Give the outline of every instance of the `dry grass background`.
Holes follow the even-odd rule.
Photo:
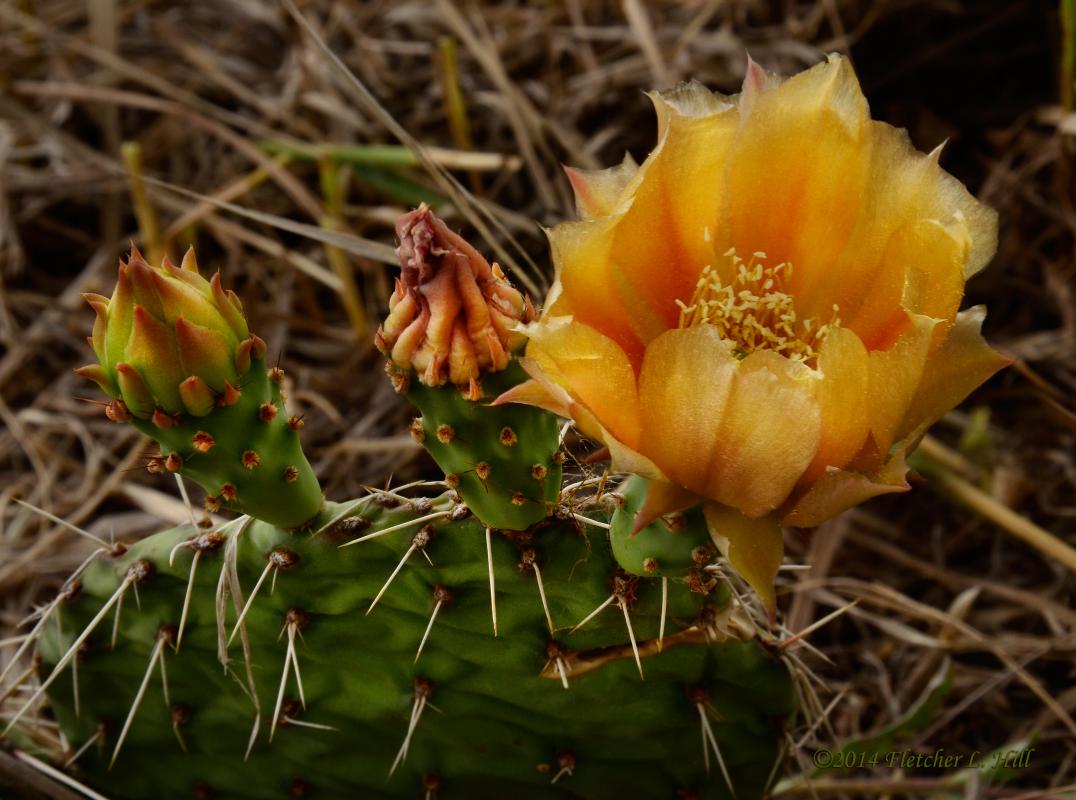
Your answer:
[[[594,167],[645,155],[655,134],[644,90],[691,77],[732,92],[744,74],[745,50],[770,70],[795,72],[833,49],[851,53],[875,116],[907,128],[923,150],[949,139],[942,163],[1002,214],[1001,244],[995,263],[968,286],[968,302],[989,304],[988,334],[1001,349],[1021,360],[939,424],[931,479],[909,495],[873,502],[790,546],[792,560],[814,565],[784,577],[786,623],[793,632],[856,598],[860,604],[809,637],[817,652],[799,646],[807,722],[790,736],[790,773],[809,773],[811,753],[890,730],[884,749],[967,754],[1032,743],[1030,765],[1007,774],[890,768],[827,772],[783,785],[786,794],[855,797],[1073,797],[1076,783],[1076,622],[1073,570],[980,515],[1007,508],[1076,545],[1076,302],[1073,297],[1075,227],[1071,95],[1058,88],[1066,54],[1058,6],[1031,0],[721,0],[689,2],[300,2],[302,14],[393,120],[431,152],[477,199],[478,217],[446,201],[447,186],[403,150],[368,147],[398,144],[381,116],[282,6],[268,0],[157,2],[150,0],[3,0],[0,13],[0,623],[6,636],[95,546],[14,502],[19,497],[95,533],[128,541],[187,516],[174,485],[140,469],[149,447],[131,428],[107,424],[93,390],[70,371],[91,358],[83,339],[93,318],[78,293],[111,290],[116,259],[129,242],[176,257],[195,242],[203,268],[218,265],[243,297],[254,326],[289,370],[296,410],[306,415],[305,441],[330,496],[343,499],[393,474],[400,480],[431,468],[404,434],[410,411],[384,381],[366,329],[383,308],[393,269],[384,263],[395,214],[423,198],[541,289],[549,262],[541,229],[573,213],[560,163]],[[945,486],[982,488],[968,503],[945,500]],[[10,639],[0,642],[0,665],[13,653]]]

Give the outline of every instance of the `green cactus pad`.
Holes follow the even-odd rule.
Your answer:
[[[505,371],[484,374],[482,381],[482,398],[476,401],[467,400],[453,385],[430,387],[413,380],[407,395],[423,414],[411,430],[435,460],[471,509],[485,525],[502,530],[524,530],[545,518],[558,497],[562,471],[559,456],[559,420],[555,415],[528,405],[490,406],[490,402],[506,390],[527,379],[527,375],[514,360]]]
[[[690,575],[712,558],[714,552],[701,505],[657,519],[632,535],[636,513],[641,509],[646,498],[649,484],[644,478],[631,477],[617,490],[624,498],[624,504],[613,513],[609,535],[613,554],[617,562],[627,573],[649,577]]]
[[[210,548],[190,526],[166,531],[136,544],[120,559],[96,562],[83,574],[83,592],[66,603],[39,646],[45,676],[128,574],[138,574],[138,605],[128,588],[114,649],[109,646],[113,618],[105,617],[76,657],[81,709],[75,715],[73,671],[68,667],[49,687],[53,710],[73,749],[102,733],[77,761],[80,779],[112,798],[398,798],[477,799],[730,797],[716,759],[705,771],[699,705],[704,709],[739,800],[761,798],[774,770],[782,725],[793,709],[791,681],[783,664],[755,640],[740,611],[670,580],[664,650],[657,651],[662,581],[626,578],[617,570],[603,531],[552,520],[524,535],[492,535],[500,636],[492,636],[485,528],[477,519],[450,517],[454,500],[447,496],[385,508],[374,498],[345,507],[327,503],[311,533],[295,534],[259,521],[229,526]],[[241,639],[232,642],[227,671],[217,659],[219,634],[227,638],[235,624],[237,597],[226,598],[226,622],[218,630],[216,593],[234,565],[245,601],[262,578],[244,623],[261,718],[257,737],[244,761],[255,717]],[[621,609],[614,602],[574,634],[570,629],[608,598],[613,579],[630,584],[630,614],[646,677],[639,679]],[[283,690],[284,719],[267,741],[290,639],[301,669],[304,709],[293,672]],[[198,565],[179,653],[172,649],[196,552]],[[147,686],[115,765],[109,760],[142,681]],[[417,704],[416,685],[428,701],[414,725],[408,753],[390,776]],[[417,546],[370,614],[366,610],[411,546]],[[166,669],[169,695],[165,702],[159,666],[145,679],[155,647]],[[557,645],[548,630],[534,565],[540,569]],[[443,601],[417,663],[416,654],[437,599]],[[552,655],[563,659],[571,688],[563,689]],[[344,547],[339,545],[391,528],[392,532]]]
[[[160,443],[162,457],[153,463],[159,468],[175,472],[198,483],[209,495],[209,503],[250,515],[285,528],[298,527],[310,521],[318,512],[323,501],[320,486],[301,448],[298,430],[302,421],[290,419],[285,411],[279,385],[269,378],[263,359],[253,359],[237,394],[225,398],[233,402],[229,405],[219,404],[204,416],[180,415],[173,417],[158,416],[156,420],[133,418],[131,423]]]

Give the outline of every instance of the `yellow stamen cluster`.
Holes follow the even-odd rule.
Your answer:
[[[786,292],[792,273],[792,264],[785,262],[772,266],[765,266],[766,253],[756,251],[747,263],[732,248],[725,253],[737,273],[731,284],[723,284],[719,273],[709,265],[703,269],[689,304],[675,300],[680,309],[679,327],[684,328],[702,324],[714,325],[722,338],[735,344],[736,355],[741,358],[756,350],[770,349],[788,358],[814,366],[823,341],[830,330],[840,325],[837,306],[833,305],[833,314],[829,321],[821,323],[816,318],[798,319],[792,296]]]

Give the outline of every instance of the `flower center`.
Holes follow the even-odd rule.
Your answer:
[[[792,296],[786,292],[792,273],[792,264],[785,262],[772,266],[765,266],[766,253],[756,252],[747,263],[732,248],[724,254],[731,262],[737,273],[731,284],[723,284],[717,271],[708,264],[702,271],[690,302],[675,300],[680,309],[679,329],[704,324],[715,326],[721,338],[734,343],[734,354],[740,359],[759,349],[772,350],[790,359],[815,366],[822,343],[831,329],[841,326],[836,304],[828,322],[813,318],[798,319]]]

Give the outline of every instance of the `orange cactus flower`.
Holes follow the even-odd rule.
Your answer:
[[[773,609],[773,580],[782,556],[781,526],[813,526],[874,495],[907,490],[905,458],[932,423],[1007,362],[980,337],[983,308],[958,311],[966,280],[985,266],[996,249],[996,215],[938,166],[938,152],[916,152],[905,132],[873,120],[849,61],[832,55],[825,62],[783,81],[750,62],[741,94],[726,98],[694,82],[652,97],[658,116],[658,145],[640,167],[631,161],[597,173],[568,170],[582,220],[558,225],[550,234],[557,277],[539,321],[528,326],[527,367],[533,378],[498,400],[533,403],[573,419],[583,432],[608,446],[614,468],[639,474],[653,481],[640,523],[702,499],[716,544]]]

